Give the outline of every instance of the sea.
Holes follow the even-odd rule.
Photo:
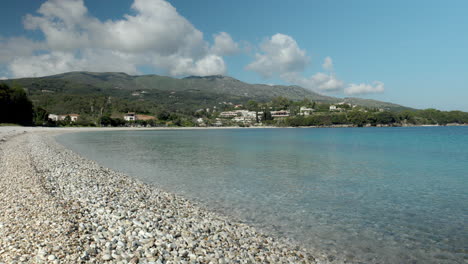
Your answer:
[[[253,226],[273,236],[288,238],[303,247],[329,255],[329,261],[340,263],[345,259],[350,263],[468,263],[468,127],[406,127],[402,128],[303,128],[241,129],[100,131],[73,133],[58,136],[57,140],[72,150],[105,166],[120,171],[147,183],[182,196],[212,210]]]

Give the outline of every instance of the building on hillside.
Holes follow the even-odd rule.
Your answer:
[[[236,122],[240,122],[245,123],[247,121],[245,117],[243,116],[237,116],[233,118],[232,121]]]
[[[336,105],[330,105],[329,110],[332,111],[336,111],[337,109]]]
[[[225,111],[227,112],[222,112],[220,113],[220,117],[226,118],[230,118],[235,117],[238,115],[237,111]]]
[[[78,114],[70,114],[65,116],[66,119],[66,116],[69,116],[72,122],[76,122],[78,119],[80,115]]]
[[[61,121],[65,120],[67,116],[69,116],[71,121],[74,122],[76,122],[78,119],[80,115],[76,114],[69,114],[63,115],[49,114],[47,118],[53,121]]]
[[[280,118],[289,117],[290,115],[290,111],[286,110],[280,110],[278,111],[271,111],[271,116],[274,118]]]
[[[222,126],[223,124],[220,118],[216,118],[216,120],[214,124],[214,126]]]
[[[203,118],[199,118],[197,119],[196,120],[196,121],[198,125],[198,126],[203,127],[207,126],[206,125],[206,123],[205,123]]]
[[[53,114],[49,114],[48,116],[48,120],[49,119],[53,121],[59,121],[59,115]]]
[[[233,111],[221,112],[220,115],[221,118],[233,118],[232,120],[236,122],[240,122],[244,123],[248,122],[252,123],[257,121],[257,112],[253,111],[243,110],[237,110]],[[262,114],[264,113],[260,112],[258,114],[260,119]]]
[[[127,121],[136,121],[136,114],[133,112],[128,112],[128,113],[124,115],[124,120]]]
[[[302,106],[300,109],[299,115],[307,116],[312,114],[315,110],[313,108],[309,108]]]

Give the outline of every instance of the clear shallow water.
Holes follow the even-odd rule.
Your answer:
[[[295,239],[305,246],[321,250],[335,256],[366,263],[468,263],[468,127],[420,127],[414,128],[255,129],[206,130],[124,131],[86,132],[59,136],[58,140],[79,153],[100,163],[205,204],[209,207],[240,219],[271,233]]]

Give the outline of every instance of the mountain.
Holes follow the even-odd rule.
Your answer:
[[[153,109],[163,106],[169,109],[193,110],[206,107],[221,106],[226,103],[242,104],[252,99],[261,102],[271,101],[275,97],[282,96],[294,100],[302,100],[306,98],[318,102],[335,103],[344,101],[363,106],[396,110],[410,109],[409,108],[394,104],[372,100],[353,98],[344,99],[321,95],[299,86],[268,85],[262,84],[249,84],[227,76],[218,75],[210,76],[192,76],[181,79],[156,75],[147,75],[135,76],[124,73],[107,72],[103,73],[85,72],[71,72],[45,77],[15,79],[2,81],[11,84],[16,83],[27,89],[29,95],[35,104],[45,108],[51,112],[58,112],[69,111],[80,112],[85,108],[95,112],[99,104],[93,102],[106,100],[120,103],[113,111],[138,111],[138,107],[148,109]],[[82,103],[87,100],[91,103]]]
[[[350,104],[362,106],[370,108],[379,108],[393,111],[414,110],[416,110],[412,108],[403,106],[397,104],[370,99],[365,99],[352,97],[348,97],[341,100],[343,101]]]

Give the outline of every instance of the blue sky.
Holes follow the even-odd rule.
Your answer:
[[[3,1],[0,22],[0,78],[48,75],[73,70],[106,71],[120,71],[135,74],[154,73],[175,76],[225,74],[249,83],[286,84],[297,84],[320,93],[339,97],[352,96],[388,101],[418,108],[436,108],[444,110],[468,110],[468,1],[342,1],[279,1],[275,0],[239,1],[202,0],[198,1],[174,0],[170,1],[158,0],[47,0]]]

